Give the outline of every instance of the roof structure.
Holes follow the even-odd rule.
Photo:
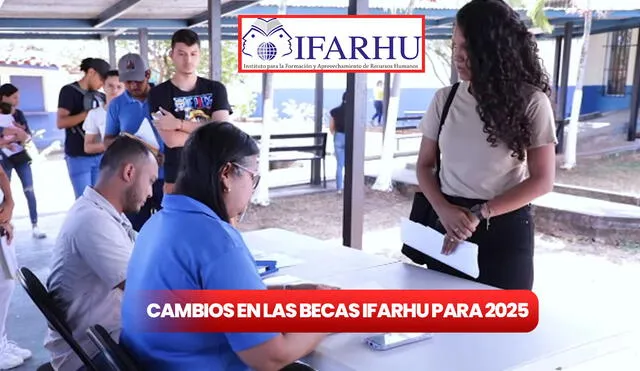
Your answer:
[[[148,39],[166,39],[177,29],[189,27],[202,35],[208,34],[207,22],[208,18],[207,0],[10,0],[0,1],[0,39],[102,39],[112,35],[122,39],[136,39],[140,28],[148,29]],[[592,27],[592,34],[608,32],[620,29],[640,27],[640,5],[628,0],[590,0],[590,6],[595,14]],[[425,15],[427,22],[427,39],[446,39],[451,37],[452,25],[456,12],[467,0],[446,0],[430,1],[418,1],[414,14]],[[237,14],[254,14],[277,15],[279,0],[222,0],[222,40],[237,40]],[[539,34],[540,38],[563,36],[563,24],[574,22],[574,37],[582,34],[582,15],[577,11],[584,0],[549,0],[545,11],[550,21],[556,28],[551,34]],[[347,14],[348,0],[287,0],[286,14]],[[405,4],[408,0],[370,0],[370,14],[390,14],[392,5]],[[521,17],[528,20],[525,9],[520,9]],[[556,8],[559,6],[573,6],[567,9]],[[523,4],[529,0],[520,0]]]

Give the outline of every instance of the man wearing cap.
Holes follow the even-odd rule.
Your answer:
[[[151,87],[149,83],[150,71],[147,64],[139,54],[130,53],[123,56],[118,63],[119,80],[125,84],[125,92],[110,103],[107,113],[104,142],[106,148],[114,141],[116,137],[124,133],[137,136],[156,152],[162,152],[163,143],[156,129],[151,124],[150,112],[147,98]],[[160,209],[163,195],[164,175],[162,168],[160,168],[157,181],[153,185],[153,194],[138,213],[127,215],[135,230],[139,231],[142,226],[155,211]]]
[[[86,187],[94,185],[98,178],[100,155],[87,153],[84,149],[84,135],[83,124],[89,111],[105,103],[106,98],[104,94],[97,91],[102,88],[110,68],[110,64],[100,58],[86,58],[81,62],[80,69],[84,74],[82,79],[62,87],[59,94],[57,117],[57,128],[65,130],[65,139],[64,150],[69,175],[76,198],[80,197]]]

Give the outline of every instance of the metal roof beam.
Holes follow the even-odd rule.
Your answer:
[[[0,33],[0,39],[8,39],[27,40],[31,39],[52,40],[99,40],[105,36],[98,33],[83,33],[71,34],[67,33],[63,34],[47,33]],[[149,40],[166,40],[170,38],[172,34],[149,34]],[[123,34],[118,37],[118,39],[125,40],[138,40],[138,34]],[[222,40],[237,40],[236,35],[228,34],[222,34]]]
[[[45,31],[50,31],[70,29],[94,29],[94,21],[90,19],[62,19],[40,18],[2,18],[0,21],[0,29],[8,30],[37,29]],[[140,28],[147,28],[151,29],[166,28],[175,29],[182,28],[187,26],[187,21],[180,19],[115,19],[101,29],[113,30],[121,28],[135,29]]]
[[[122,0],[108,8],[98,15],[93,26],[96,28],[100,28],[104,26],[110,22],[118,18],[138,4],[142,0]]]
[[[223,16],[232,14],[235,12],[241,11],[247,8],[252,7],[256,4],[260,2],[260,0],[236,0],[225,3],[221,5],[221,12]],[[195,16],[187,21],[188,27],[192,27],[200,25],[207,22],[209,18],[209,12],[205,11]],[[237,23],[237,19],[233,21]]]

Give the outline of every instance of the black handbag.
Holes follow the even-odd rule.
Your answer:
[[[26,150],[17,153],[7,158],[14,168],[15,168],[26,163],[31,163],[32,159],[31,158]]]
[[[444,228],[439,223],[437,214],[423,193],[419,191],[415,193],[409,218],[412,221],[434,229],[444,234]],[[446,101],[441,115],[436,143],[438,144],[436,148],[436,159],[435,176],[439,183],[440,180],[439,176],[441,165],[441,161],[439,145],[439,136],[458,88],[460,83],[455,83],[452,87]],[[421,265],[427,263],[427,256],[423,253],[406,244],[403,244],[401,252],[415,263]]]

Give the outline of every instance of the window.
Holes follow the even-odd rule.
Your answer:
[[[626,92],[627,73],[629,62],[632,33],[632,29],[614,31],[608,34],[607,53],[606,69],[604,75],[606,79],[605,90],[605,95],[624,96]]]

